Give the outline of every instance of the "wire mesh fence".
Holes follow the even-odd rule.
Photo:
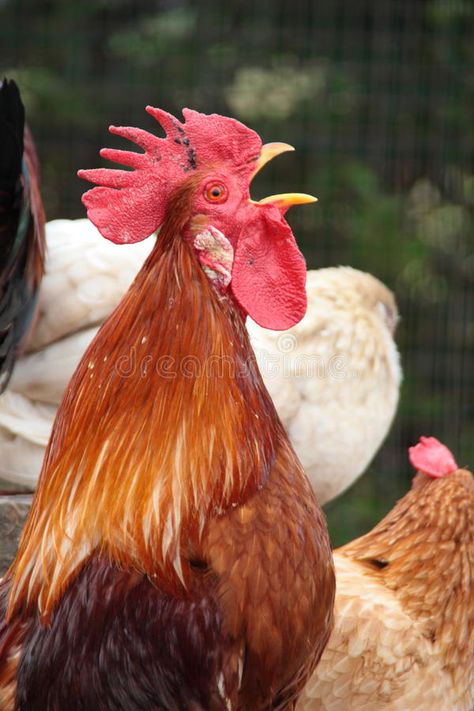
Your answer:
[[[110,123],[152,127],[142,108],[149,102],[177,113],[182,106],[233,115],[255,128],[265,140],[286,141],[297,147],[297,154],[260,175],[255,188],[261,195],[293,189],[319,195],[319,206],[291,216],[292,225],[311,268],[347,263],[376,275],[395,291],[402,316],[398,337],[405,375],[399,412],[392,431],[366,476],[328,511],[335,544],[368,529],[406,488],[410,477],[405,448],[422,434],[435,434],[453,449],[462,463],[474,464],[474,230],[474,124],[471,119],[474,101],[474,9],[471,0],[316,0],[270,0],[223,3],[212,0],[85,0],[79,4],[66,0],[0,0],[0,69],[19,81],[41,157],[44,197],[49,218],[84,216],[79,197],[84,188],[75,176],[76,168],[97,165],[97,148],[109,144],[105,127]]]

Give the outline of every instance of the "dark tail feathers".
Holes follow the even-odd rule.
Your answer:
[[[20,353],[30,329],[36,305],[38,288],[43,274],[45,237],[44,230],[44,213],[40,194],[38,169],[33,141],[25,123],[25,112],[18,88],[14,81],[5,80],[0,84],[0,393],[6,388],[17,357]]]
[[[3,209],[8,209],[14,200],[20,188],[19,183],[22,170],[22,165],[24,146],[24,140],[25,112],[18,88],[14,81],[5,79],[0,86],[0,209],[6,200],[10,199],[10,204],[5,205]]]

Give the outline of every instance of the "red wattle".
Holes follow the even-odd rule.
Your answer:
[[[262,327],[274,330],[286,330],[300,321],[305,314],[307,305],[305,284],[306,280],[306,263],[297,246],[293,233],[277,208],[270,205],[262,205],[255,213],[254,217],[246,223],[237,241],[233,266],[231,288],[235,298],[252,319]]]

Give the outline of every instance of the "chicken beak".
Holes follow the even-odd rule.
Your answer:
[[[270,161],[275,157],[285,152],[294,151],[294,147],[288,144],[279,142],[266,143],[262,146],[260,155],[257,160],[255,169],[252,175],[252,178]]]
[[[254,203],[260,205],[275,205],[283,214],[292,206],[313,203],[317,201],[317,197],[302,193],[287,193],[285,194],[278,194],[267,197]],[[295,150],[293,146],[286,143],[275,142],[263,144],[260,155],[257,161],[256,167],[252,175],[252,178],[271,160],[282,153]]]
[[[299,205],[317,202],[318,198],[315,197],[308,194],[300,193],[286,193],[284,194],[278,194],[267,197],[257,202],[257,204],[262,205],[270,204],[276,206],[281,212],[285,212],[294,205]]]

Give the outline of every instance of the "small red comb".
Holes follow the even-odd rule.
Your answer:
[[[438,440],[434,437],[426,437],[422,436],[417,444],[409,448],[409,458],[410,462],[415,469],[433,478],[441,478],[450,474],[457,470],[458,466],[450,450]]]
[[[78,176],[98,185],[85,193],[82,199],[87,209],[89,218],[97,227],[103,236],[117,243],[128,243],[143,240],[155,231],[164,220],[170,194],[178,184],[194,170],[204,166],[228,166],[250,180],[255,168],[255,163],[260,153],[262,142],[256,133],[234,119],[213,114],[207,115],[183,108],[184,123],[165,111],[149,106],[145,109],[161,124],[167,135],[163,139],[139,128],[110,126],[109,131],[138,145],[145,152],[141,153],[106,148],[101,150],[101,156],[132,169],[126,170],[103,168],[78,171]]]

